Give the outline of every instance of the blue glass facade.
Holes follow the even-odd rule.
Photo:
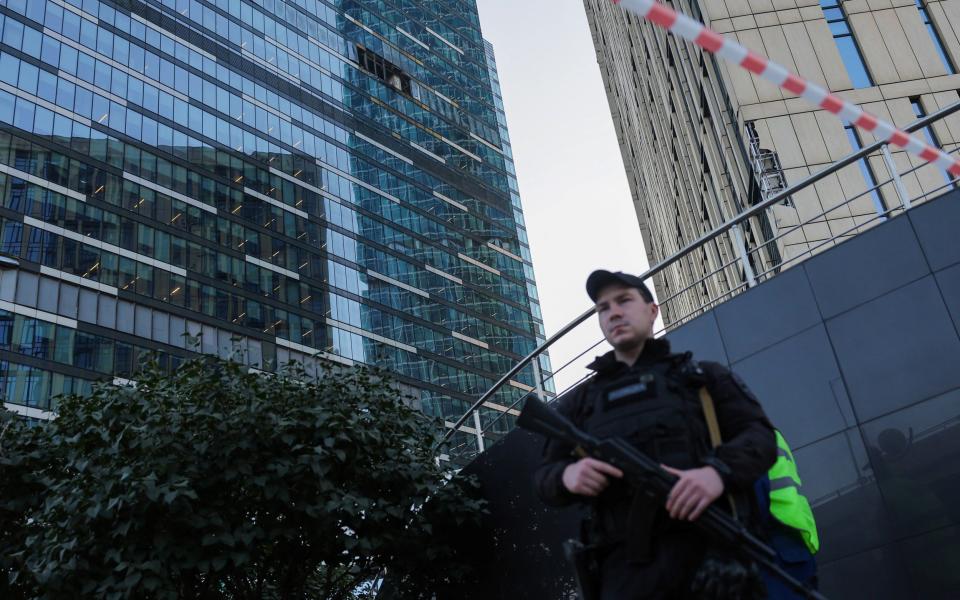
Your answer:
[[[85,390],[95,378],[133,378],[139,355],[156,350],[171,369],[196,350],[240,357],[257,369],[272,370],[292,358],[312,366],[314,353],[339,362],[377,364],[393,371],[416,393],[425,412],[452,420],[544,336],[491,47],[482,38],[473,1],[168,0],[0,0],[0,250],[20,261],[0,279],[0,385],[6,403],[51,411],[50,398],[63,391]],[[488,408],[495,414],[550,374],[546,360],[520,375]]]

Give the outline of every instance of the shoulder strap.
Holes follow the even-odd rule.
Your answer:
[[[722,442],[721,434],[714,404],[712,397],[706,386],[702,386],[699,391],[699,395],[703,412],[708,429],[711,445],[714,448],[718,447]]]
[[[702,408],[707,426],[712,447],[715,448],[722,444],[722,439],[713,399],[705,384],[700,388],[699,393]],[[735,519],[738,519],[738,513],[736,503],[732,495],[729,493],[726,495],[730,505],[731,513]]]
[[[706,371],[698,361],[693,360],[691,351],[677,356],[676,364],[679,368],[681,375],[691,387],[695,387],[699,389],[698,393],[703,413],[708,429],[711,447],[715,448],[722,444],[722,439],[717,416],[713,400],[708,388],[712,382],[712,374]]]

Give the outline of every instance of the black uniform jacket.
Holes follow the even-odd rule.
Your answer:
[[[721,473],[727,492],[749,491],[756,480],[768,471],[776,460],[776,442],[773,428],[756,399],[741,380],[722,364],[700,361],[700,366],[707,376],[707,387],[713,398],[723,442],[715,451],[716,458],[730,468],[728,474]],[[595,402],[595,396],[605,383],[624,374],[629,368],[640,372],[658,361],[672,360],[669,343],[666,339],[651,339],[646,342],[643,352],[632,367],[618,361],[612,351],[587,366],[597,374],[560,397],[554,404],[554,408],[580,426],[584,406]],[[567,465],[578,460],[571,446],[549,439],[545,446],[543,460],[533,476],[539,497],[547,504],[558,507],[589,498],[577,496],[567,491],[562,482],[562,474]]]

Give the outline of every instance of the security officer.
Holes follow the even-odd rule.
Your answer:
[[[816,563],[814,555],[818,552],[820,545],[815,521],[809,502],[800,490],[801,482],[792,452],[781,433],[775,430],[777,445],[777,460],[766,476],[760,479],[755,485],[762,528],[768,538],[770,546],[777,551],[777,563],[796,579],[812,589],[817,588]],[[769,600],[798,600],[802,597],[777,578],[765,571],[761,571],[767,590]]]
[[[777,458],[774,431],[756,399],[739,378],[718,363],[693,363],[690,353],[672,354],[667,340],[653,338],[653,325],[659,310],[643,281],[634,275],[598,270],[589,275],[586,287],[589,296],[595,303],[603,335],[614,349],[588,366],[596,374],[555,402],[556,409],[595,437],[624,437],[679,478],[663,504],[622,482],[622,471],[597,459],[577,457],[570,446],[550,439],[545,446],[543,462],[534,474],[538,493],[545,503],[560,507],[577,501],[589,504],[592,516],[584,525],[583,538],[592,550],[597,575],[593,592],[602,600],[696,598],[690,587],[708,552],[709,543],[692,524],[712,502],[729,492],[749,499],[754,482],[766,473]],[[708,428],[697,392],[704,384],[712,395],[723,443],[711,449]],[[725,559],[726,549],[709,549],[710,556]]]

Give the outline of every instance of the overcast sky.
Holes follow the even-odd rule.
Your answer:
[[[647,262],[583,6],[580,0],[477,0],[483,33],[494,45],[542,310],[548,337],[591,306],[584,289],[585,279],[595,267],[638,273],[647,270]],[[550,349],[551,359],[555,370],[602,337],[594,317]],[[587,373],[582,366],[596,355],[609,349],[605,345],[557,375],[558,392]]]

